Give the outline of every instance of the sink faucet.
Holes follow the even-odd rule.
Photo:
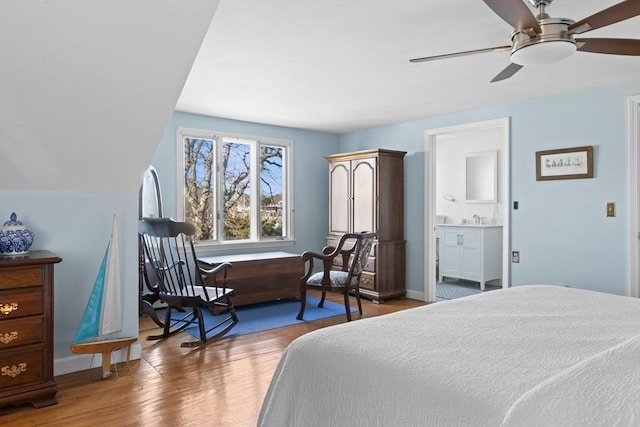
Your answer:
[[[479,224],[481,221],[479,215],[475,214],[474,214],[472,218],[473,218],[474,222],[474,224]]]

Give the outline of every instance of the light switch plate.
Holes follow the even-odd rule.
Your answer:
[[[615,217],[616,215],[616,211],[615,202],[607,202],[606,205],[606,217]]]

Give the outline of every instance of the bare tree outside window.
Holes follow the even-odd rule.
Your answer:
[[[283,190],[285,177],[283,166],[285,147],[269,144],[262,144],[258,141],[227,137],[209,139],[184,137],[184,190],[185,194],[184,207],[185,220],[194,223],[197,228],[196,239],[201,240],[237,241],[250,239],[255,235],[260,239],[284,239],[285,199]],[[253,233],[251,215],[256,212],[259,214],[257,222],[260,228]],[[222,236],[216,228],[219,214],[222,219]],[[252,171],[252,156],[258,156],[254,164],[258,165],[258,171]],[[221,194],[222,200],[216,204],[216,194]],[[216,173],[216,163],[219,163],[220,171]],[[224,186],[220,189],[216,188],[216,183]],[[257,196],[252,196],[252,192],[255,188]],[[257,209],[252,209],[252,203],[256,204]],[[216,152],[221,159],[216,159]],[[253,202],[253,197],[260,197]]]
[[[184,138],[184,154],[185,190],[184,211],[185,221],[193,223],[197,231],[195,236],[196,240],[210,240],[214,238],[215,234],[214,201],[215,194],[213,190],[214,186],[215,153],[213,140],[208,139]]]
[[[261,237],[279,238],[283,238],[283,210],[284,206],[282,186],[283,184],[283,170],[282,166],[283,158],[283,151],[282,147],[267,146],[261,145],[260,150],[261,167],[260,174],[260,187],[261,207],[260,211],[261,227]]]
[[[250,161],[251,147],[247,144],[226,142],[226,138],[222,148],[222,168],[224,180],[224,240],[241,240],[250,238],[251,213],[250,182]]]

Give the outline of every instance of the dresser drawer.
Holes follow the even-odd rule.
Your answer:
[[[35,288],[35,289],[11,291],[0,291],[0,321],[16,318],[35,315],[43,314],[43,294],[41,289]]]
[[[13,267],[0,269],[0,290],[21,288],[38,286],[42,287],[44,283],[44,272],[42,266],[26,266],[22,267]]]
[[[31,383],[41,382],[43,379],[43,344],[31,345],[10,350],[4,350],[0,351],[0,390],[7,389],[16,386],[25,385]]]
[[[372,290],[375,291],[376,287],[375,274],[371,274],[366,272],[361,273],[360,283],[360,287],[366,289]]]
[[[57,390],[53,372],[53,287],[54,265],[63,260],[47,250],[31,250],[28,254],[15,257],[0,256],[0,407],[29,403],[38,408],[58,403],[55,397]]]
[[[30,317],[0,321],[0,351],[5,349],[43,342],[45,333],[44,334],[45,322],[43,316],[32,316]]]

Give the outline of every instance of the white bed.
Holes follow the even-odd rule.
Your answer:
[[[532,285],[494,291],[322,329],[300,337],[288,347],[275,372],[260,413],[258,425],[275,427],[304,426],[497,426],[640,426],[640,299],[556,286]]]

